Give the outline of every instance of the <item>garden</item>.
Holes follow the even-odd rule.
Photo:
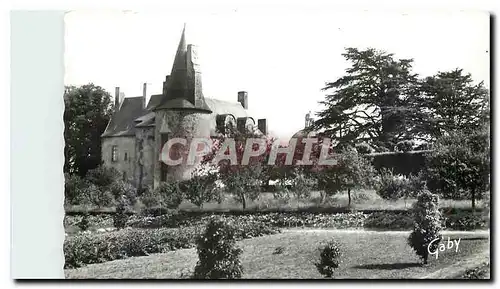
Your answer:
[[[137,187],[123,180],[120,172],[99,164],[98,152],[91,160],[78,140],[66,140],[67,156],[84,150],[84,156],[66,157],[65,172],[65,274],[67,278],[252,279],[315,279],[488,279],[490,267],[490,147],[488,91],[480,84],[473,84],[470,76],[456,70],[421,79],[411,73],[411,60],[395,60],[392,55],[369,49],[365,51],[349,48],[344,55],[353,65],[346,76],[326,85],[325,90],[334,91],[325,97],[325,108],[307,130],[317,132],[315,144],[298,138],[291,161],[286,154],[272,155],[274,139],[234,130],[219,135],[214,141],[213,151],[200,157],[198,166],[187,180],[170,180],[153,187]],[[266,146],[262,154],[250,158],[247,166],[241,164],[247,140],[261,137]],[[228,137],[234,139],[236,164],[227,159],[215,163],[216,152]],[[336,165],[320,165],[326,142],[328,155],[335,159]],[[358,107],[376,107],[372,116]],[[380,87],[384,94],[370,92],[370,87]],[[266,165],[271,158],[276,158],[273,165]]]

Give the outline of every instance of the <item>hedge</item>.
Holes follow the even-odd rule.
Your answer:
[[[122,259],[135,256],[143,256],[155,253],[161,253],[184,248],[190,248],[194,247],[196,238],[204,229],[204,224],[196,226],[173,228],[143,229],[131,228],[113,232],[103,233],[81,233],[71,236],[66,237],[64,244],[65,264],[64,269],[77,268],[87,264],[100,263],[117,259]],[[278,233],[280,231],[267,224],[253,220],[246,220],[236,219],[235,222],[237,228],[236,235],[237,239],[243,239]]]

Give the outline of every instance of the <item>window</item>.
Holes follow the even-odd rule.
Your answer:
[[[112,146],[112,153],[111,158],[112,162],[116,162],[117,161],[117,157],[118,153],[117,150],[117,146]]]
[[[128,155],[126,151],[124,154],[124,160],[127,161],[128,157]]]

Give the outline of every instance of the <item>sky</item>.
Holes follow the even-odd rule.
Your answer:
[[[256,118],[267,118],[269,131],[278,138],[288,138],[303,127],[306,113],[321,110],[318,102],[324,100],[325,92],[321,90],[325,83],[341,77],[349,65],[342,56],[346,47],[366,48],[371,47],[394,53],[396,58],[414,58],[414,72],[422,76],[429,76],[441,71],[461,68],[470,73],[476,82],[483,81],[489,88],[489,34],[489,13],[478,11],[413,10],[408,11],[358,10],[344,10],[333,7],[290,6],[278,6],[249,6],[241,8],[217,7],[205,7],[201,9],[190,9],[183,7],[157,10],[131,11],[109,10],[78,10],[67,13],[65,19],[65,85],[83,85],[91,82],[104,88],[112,95],[117,85],[128,98],[142,95],[143,82],[148,84],[147,95],[161,93],[163,80],[170,72],[183,26],[186,22],[186,42],[198,45],[204,96],[237,102],[237,91],[248,91],[250,115]]]

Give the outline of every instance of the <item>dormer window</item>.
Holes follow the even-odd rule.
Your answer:
[[[112,145],[111,160],[112,162],[116,162],[118,158],[118,152],[117,150],[118,148],[115,144],[113,147]]]

